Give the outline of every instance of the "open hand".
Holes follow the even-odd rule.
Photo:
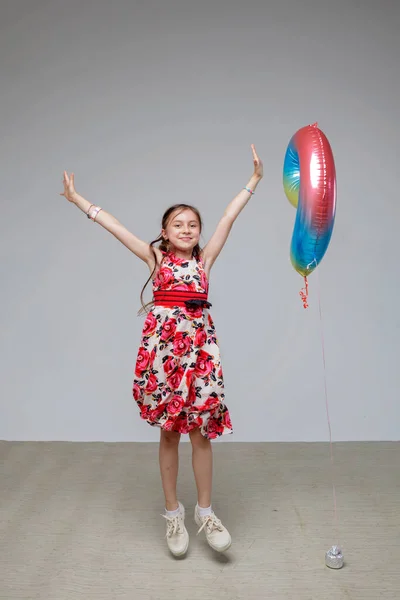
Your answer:
[[[75,190],[74,179],[74,173],[71,173],[70,177],[67,172],[65,171],[64,171],[63,180],[64,188],[64,192],[63,192],[59,194],[66,197],[68,201],[73,202],[74,202],[75,196],[77,195]]]
[[[254,175],[260,179],[263,177],[263,164],[256,151],[254,144],[251,145],[251,146],[253,158],[254,170]]]

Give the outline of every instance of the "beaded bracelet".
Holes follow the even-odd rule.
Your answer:
[[[244,189],[252,195],[254,195],[255,192],[248,187],[244,187]]]

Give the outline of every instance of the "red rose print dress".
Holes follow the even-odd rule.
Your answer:
[[[181,306],[168,307],[155,305],[151,309],[145,321],[137,357],[133,387],[133,395],[138,405],[141,417],[151,425],[186,434],[198,427],[205,438],[212,439],[233,432],[229,412],[224,402],[224,386],[219,349],[214,324],[208,309],[201,307],[188,308]],[[161,266],[153,282],[153,292],[170,290],[208,293],[208,283],[201,257],[188,260],[179,258],[169,252],[164,254]]]

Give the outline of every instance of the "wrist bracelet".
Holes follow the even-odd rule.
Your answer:
[[[88,209],[86,214],[89,219],[90,217],[89,212],[90,214],[90,210],[94,205],[95,204],[91,204]]]
[[[102,209],[101,207],[96,206],[92,204],[88,211],[87,216],[89,218],[94,221],[95,221],[96,218],[98,214]],[[96,207],[93,209],[91,215],[90,213],[90,209],[94,206]]]
[[[93,217],[93,221],[95,222],[98,215],[102,209],[103,208],[98,207],[97,206],[98,210],[97,209]]]
[[[254,195],[255,192],[248,187],[247,186],[243,188],[252,195]]]

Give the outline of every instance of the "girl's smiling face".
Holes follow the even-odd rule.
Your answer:
[[[185,255],[185,258],[190,257],[191,259],[193,249],[199,242],[201,231],[199,220],[196,214],[191,209],[187,209],[175,212],[168,221],[166,228],[161,231],[164,238],[169,241],[169,246],[172,251],[177,251]]]

